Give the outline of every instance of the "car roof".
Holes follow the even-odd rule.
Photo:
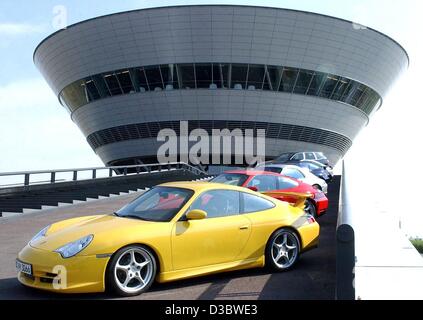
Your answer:
[[[320,167],[324,167],[324,165],[318,161],[317,160],[309,159],[305,159],[301,160],[290,160],[282,164],[290,165],[294,165],[300,163],[311,163],[316,165]]]
[[[295,165],[289,164],[284,164],[286,163],[281,164],[275,163],[276,164],[271,163],[273,164],[267,164],[263,166],[266,167],[281,168],[285,168],[285,167],[294,169],[298,170],[304,174],[306,174],[308,170],[306,170],[303,168]],[[260,167],[258,167],[258,170],[260,170]]]
[[[261,175],[266,175],[281,176],[280,174],[272,172],[260,170],[229,170],[231,171],[226,171],[223,173],[234,174],[241,174],[250,176]]]
[[[169,182],[157,185],[163,187],[168,187],[183,188],[192,190],[196,192],[201,192],[206,190],[219,189],[225,189],[245,192],[250,190],[243,187],[240,187],[236,186],[210,182],[206,181],[179,181],[175,182]]]
[[[257,167],[259,171],[260,166],[261,167],[274,167],[281,168],[289,166],[293,167],[297,167],[294,165],[283,163],[270,163],[268,164],[261,165]]]

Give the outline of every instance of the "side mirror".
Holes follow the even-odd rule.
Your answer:
[[[258,188],[254,186],[250,186],[247,188],[253,191],[258,192]]]
[[[189,211],[186,215],[187,220],[199,220],[204,219],[207,217],[207,213],[203,210],[198,209],[194,209],[194,210]]]

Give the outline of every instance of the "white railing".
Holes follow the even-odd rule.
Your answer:
[[[198,168],[183,162],[162,163],[121,166],[99,167],[79,168],[48,170],[9,172],[0,173],[0,188],[6,188],[44,184],[51,184],[72,181],[78,181],[92,179],[111,178],[111,177],[131,175],[142,174],[154,172],[168,171],[180,169],[192,172],[196,174],[207,174],[207,173]]]

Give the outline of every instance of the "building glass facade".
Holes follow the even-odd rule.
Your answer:
[[[381,98],[379,94],[368,86],[348,78],[322,72],[289,67],[253,64],[221,63],[189,63],[185,64],[167,64],[137,67],[113,71],[95,75],[73,82],[62,90],[59,96],[61,103],[71,112],[93,101],[113,96],[154,91],[188,89],[206,89],[213,90],[220,89],[277,91],[281,92],[319,97],[348,104],[357,108],[369,115],[381,105]]]

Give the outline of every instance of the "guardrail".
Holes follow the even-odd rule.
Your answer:
[[[32,185],[61,183],[69,181],[78,181],[92,179],[110,178],[116,176],[122,176],[149,173],[156,171],[160,172],[181,169],[198,174],[208,174],[200,169],[183,162],[172,162],[164,164],[159,163],[121,166],[97,167],[50,170],[10,172],[0,173],[0,188],[6,188]],[[41,180],[34,181],[34,180],[30,178],[36,175],[41,176]],[[50,178],[46,179],[46,174]],[[62,177],[58,178],[59,173]],[[82,173],[86,174],[83,177]]]
[[[355,300],[354,273],[355,263],[356,259],[355,254],[355,238],[352,217],[353,212],[352,207],[351,190],[348,184],[348,175],[345,168],[345,163],[343,160],[342,167],[342,172],[340,192],[339,210],[338,217],[336,235],[336,288],[336,299],[341,300]]]

